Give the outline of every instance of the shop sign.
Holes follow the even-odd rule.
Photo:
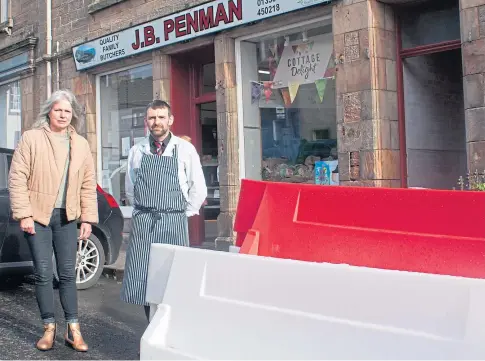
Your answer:
[[[114,33],[74,47],[72,50],[77,70],[82,70],[127,57],[173,44],[257,21],[319,4],[327,3],[332,0],[217,0],[161,18]]]
[[[289,44],[284,50],[279,61],[275,76],[273,82],[273,88],[281,88],[293,85],[311,84],[324,77],[333,51],[333,42],[332,33],[310,37],[307,42],[300,41]]]

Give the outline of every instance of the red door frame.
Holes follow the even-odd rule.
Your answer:
[[[397,52],[396,57],[397,84],[398,118],[399,137],[400,157],[400,163],[401,185],[402,188],[407,188],[407,163],[405,115],[404,84],[403,77],[403,60],[407,58],[459,49],[461,49],[461,41],[460,39],[436,43],[404,49],[402,47],[401,23],[397,15],[395,16],[396,32],[396,48]]]
[[[202,73],[203,65],[214,61],[214,51],[213,47],[205,49],[200,48],[183,54],[173,56],[171,63],[171,105],[174,112],[175,119],[173,130],[176,135],[186,135],[190,137],[194,146],[200,155],[202,151],[202,136],[200,120],[200,104],[216,101],[216,92],[201,94],[202,78]],[[196,246],[201,244],[205,239],[204,216],[202,210],[199,216],[194,216],[189,219],[189,232],[191,240],[191,246]]]

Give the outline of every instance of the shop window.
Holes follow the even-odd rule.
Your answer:
[[[201,93],[204,94],[215,92],[215,88],[216,84],[215,79],[216,79],[215,72],[215,63],[211,63],[203,65],[201,75],[202,79],[201,80]]]
[[[9,112],[12,113],[20,113],[21,102],[20,99],[20,84],[17,80],[17,82],[11,84],[9,91]]]
[[[125,180],[127,160],[130,148],[145,137],[145,108],[153,99],[153,89],[152,66],[148,65],[100,77],[100,97],[101,149],[102,187],[116,198],[120,205],[126,205]]]
[[[0,147],[14,149],[19,141],[21,134],[21,103],[20,82],[16,81],[11,83],[0,86]]]
[[[7,21],[9,16],[9,0],[0,0],[0,23],[3,23]]]
[[[437,2],[429,1],[425,3],[412,4],[399,7],[396,11],[398,13],[401,26],[402,48],[406,49],[448,41],[456,40],[460,40],[460,19],[459,4],[458,0],[441,0]]]
[[[241,70],[243,100],[244,150],[245,178],[300,183],[335,184],[330,179],[338,179],[336,103],[333,51],[333,38],[330,25],[316,27],[302,27],[297,31],[281,32],[241,42]]]

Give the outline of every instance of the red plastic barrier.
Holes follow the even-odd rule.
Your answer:
[[[485,278],[485,192],[443,191],[437,190],[340,187],[304,185],[243,180],[235,223],[235,230],[238,234],[237,242],[241,253],[318,262],[341,263],[368,267],[479,278]]]

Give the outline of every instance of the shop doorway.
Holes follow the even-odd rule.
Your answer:
[[[216,101],[198,104],[199,119],[201,130],[201,161],[206,181],[208,192],[206,203],[203,209],[204,225],[204,235],[205,241],[210,242],[215,240],[218,236],[217,227],[217,221],[220,211],[219,169],[218,155],[217,120]]]
[[[217,218],[220,210],[218,172],[217,119],[215,84],[216,86],[215,71],[214,46],[211,46],[197,49],[177,55],[172,57],[171,102],[174,110],[175,120],[173,129],[175,134],[189,136],[200,156],[208,189],[208,197],[198,216],[189,218],[189,234],[191,246],[202,246],[206,242],[214,243],[217,233]]]
[[[467,169],[466,138],[459,14],[458,0],[444,0],[438,4],[427,2],[416,5],[403,7],[396,10],[399,15],[398,33],[398,94],[401,164],[402,187],[419,187],[439,189],[451,189],[456,186],[460,176],[465,176]]]

